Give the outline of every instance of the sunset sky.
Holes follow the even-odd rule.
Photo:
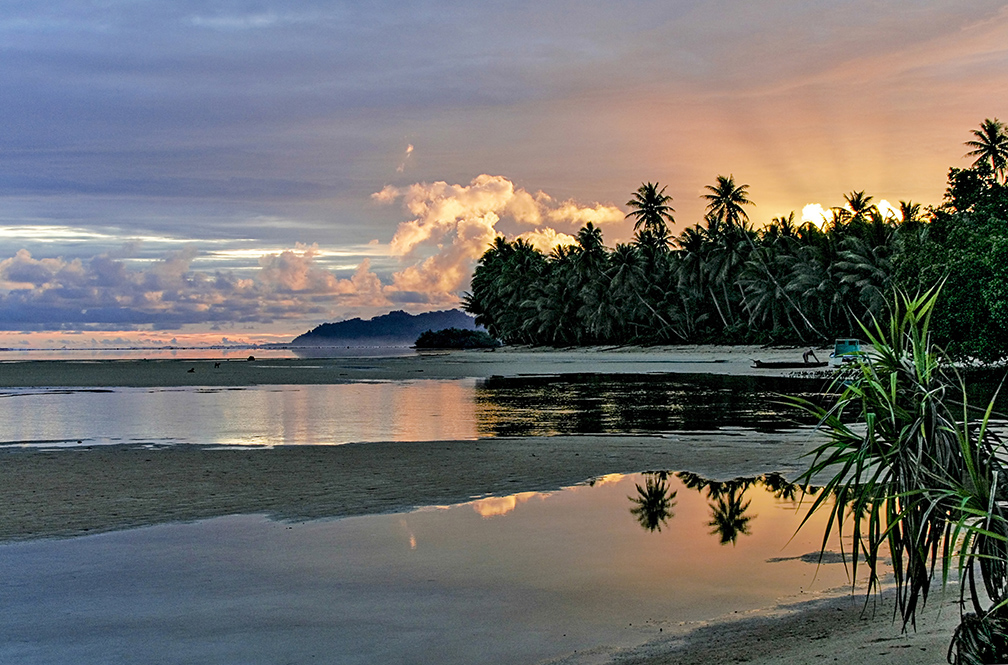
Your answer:
[[[660,181],[674,198],[676,232],[701,220],[703,186],[722,173],[749,184],[756,224],[812,204],[839,205],[845,192],[864,189],[878,200],[940,203],[948,167],[969,165],[963,143],[985,117],[1008,119],[1008,3],[931,1],[577,2],[541,0],[527,3],[135,0],[0,3],[0,346],[24,345],[286,340],[320,323],[402,309],[417,312],[455,306],[478,256],[496,233],[523,234],[545,247],[591,220],[602,226],[609,246],[631,236],[624,203],[643,180]]]

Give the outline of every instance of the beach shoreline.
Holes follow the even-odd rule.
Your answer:
[[[424,351],[386,356],[365,355],[330,358],[307,354],[300,358],[174,358],[102,360],[11,360],[0,362],[0,387],[132,387],[229,386],[350,383],[362,381],[394,381],[504,377],[569,374],[708,374],[750,376],[802,376],[827,377],[836,374],[831,368],[783,369],[753,367],[753,360],[801,362],[804,349],[749,346],[668,346],[660,347],[581,348],[560,350],[509,346],[493,350]]]
[[[688,432],[657,435],[572,435],[529,437],[495,437],[472,440],[413,442],[373,442],[349,444],[261,447],[127,444],[54,449],[14,446],[0,448],[0,542],[38,538],[65,537],[175,521],[188,521],[234,514],[262,513],[278,519],[316,519],[405,511],[419,506],[460,504],[475,497],[499,496],[528,491],[553,491],[615,473],[688,470],[709,479],[722,480],[777,472],[792,480],[804,469],[801,457],[815,445],[809,429],[778,432]]]
[[[263,514],[280,521],[303,521],[406,511],[421,505],[453,505],[481,497],[531,491],[547,492],[609,474],[664,470],[691,470],[705,477],[724,480],[776,472],[792,479],[803,469],[802,455],[814,445],[807,432],[781,434],[731,433],[727,444],[721,432],[676,436],[571,436],[481,439],[476,441],[398,442],[244,449],[192,446],[104,446],[50,450],[11,448],[0,450],[0,499],[6,507],[0,515],[0,544],[40,538],[63,538],[172,522],[187,522],[233,514]],[[697,626],[684,626],[679,637],[656,641],[628,651],[606,652],[601,662],[572,655],[556,663],[609,662],[636,665],[744,662],[767,664],[831,662],[835,656],[856,665],[880,660],[908,665],[941,662],[957,622],[957,609],[946,599],[924,609],[916,632],[903,633],[891,620],[891,599],[871,616],[862,615],[863,588],[852,593],[764,611],[739,619],[731,615]]]
[[[311,520],[403,511],[423,505],[452,505],[480,497],[531,491],[549,492],[609,474],[648,471],[689,471],[717,481],[777,472],[792,481],[808,466],[804,456],[818,443],[809,430],[775,432],[731,431],[687,432],[657,435],[572,435],[419,442],[370,442],[328,446],[292,445],[260,448],[184,445],[155,447],[135,444],[51,449],[8,446],[0,449],[0,544],[43,538],[64,538],[171,522],[186,522],[233,514],[263,514],[279,520]],[[215,368],[212,360],[62,362],[58,361],[0,362],[0,387],[243,385],[439,379],[577,373],[704,373],[783,376],[786,372],[751,368],[751,358],[793,359],[800,349],[771,350],[729,347],[552,351],[522,350],[420,354],[403,358],[320,359],[227,361]],[[748,662],[769,664],[844,660],[851,663],[892,662],[910,665],[941,662],[957,621],[957,609],[943,606],[942,616],[930,620],[930,605],[916,633],[902,634],[887,609],[868,622],[860,615],[861,595],[798,604],[773,615],[722,621],[686,629],[686,635],[606,657],[613,662],[642,665],[673,663]]]

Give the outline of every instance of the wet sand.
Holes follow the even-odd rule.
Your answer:
[[[801,362],[803,349],[765,349],[755,347],[690,346],[670,347],[628,347],[613,349],[591,348],[568,350],[505,348],[488,351],[419,352],[395,357],[287,358],[242,359],[62,360],[0,361],[0,387],[114,387],[227,386],[347,383],[357,381],[478,378],[497,376],[550,375],[570,373],[648,374],[655,373],[759,375],[774,376],[797,374],[830,375],[827,368],[787,370],[752,368],[752,359]],[[818,356],[826,360],[829,351],[818,350]]]
[[[457,504],[479,496],[555,490],[610,473],[630,473],[645,470],[689,470],[714,480],[776,472],[795,477],[803,466],[799,458],[812,444],[809,431],[770,434],[740,431],[658,436],[565,436],[480,439],[476,441],[396,442],[350,444],[335,446],[283,446],[265,449],[208,448],[187,445],[150,448],[135,446],[101,446],[50,451],[17,447],[0,448],[0,541],[69,536],[172,521],[192,520],[238,513],[263,513],[279,518],[304,519],[370,514],[403,510],[416,506]]]
[[[479,496],[553,490],[606,474],[647,470],[687,470],[715,480],[777,472],[793,479],[807,464],[801,457],[815,444],[807,431],[774,434],[734,431],[662,436],[568,436],[413,443],[371,443],[336,446],[292,446],[251,450],[180,446],[154,449],[134,446],[113,446],[52,451],[11,447],[0,450],[0,541],[70,536],[172,521],[185,521],[238,513],[264,513],[280,519],[308,519],[389,512],[420,505],[454,504]],[[573,372],[646,373],[657,372],[782,373],[750,368],[750,358],[793,359],[801,350],[690,348],[685,349],[548,352],[517,350],[375,359],[226,361],[215,369],[212,361],[0,362],[0,386],[89,386],[243,385],[551,374]],[[934,619],[935,602],[928,608],[917,634],[902,635],[886,609],[869,619],[861,615],[861,597],[839,599],[791,608],[783,616],[751,618],[699,627],[682,640],[655,643],[625,656],[621,662],[640,664],[738,662],[771,663],[850,662],[941,663],[958,616],[953,606]]]
[[[901,621],[893,621],[893,596],[891,592],[867,600],[863,593],[801,603],[783,608],[780,613],[712,623],[692,630],[683,640],[658,641],[626,654],[614,661],[620,665],[708,665],[712,663],[748,663],[752,665],[800,665],[822,663],[917,665],[945,663],[950,640],[958,623],[958,588],[951,586],[944,591],[934,589],[927,608],[918,616],[917,629],[901,630]]]
[[[793,478],[803,466],[800,457],[812,444],[806,432],[783,435],[741,433],[656,437],[576,436],[417,443],[371,443],[336,446],[291,446],[254,450],[210,449],[187,445],[156,449],[116,446],[50,451],[15,448],[0,451],[0,539],[6,541],[48,537],[64,537],[166,522],[188,521],[230,514],[268,514],[277,519],[300,520],[398,511],[417,505],[448,505],[489,494],[503,495],[520,491],[549,491],[608,473],[687,468],[708,478],[725,479],[777,471]],[[681,639],[656,642],[619,656],[615,662],[640,665],[737,662],[776,664],[843,661],[853,663],[889,662],[909,664],[941,662],[957,621],[955,608],[947,603],[939,617],[936,601],[923,613],[917,633],[903,634],[891,620],[891,604],[863,615],[863,596],[858,595],[790,607],[771,617],[759,616],[698,626]],[[595,662],[580,659],[560,662]]]

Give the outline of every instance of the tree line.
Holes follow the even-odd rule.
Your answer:
[[[522,239],[511,241],[499,236],[478,262],[463,307],[493,335],[507,343],[550,346],[700,343],[814,344],[861,334],[859,322],[888,317],[896,292],[917,293],[944,281],[943,297],[934,310],[932,329],[936,340],[953,355],[992,359],[1008,354],[1008,130],[997,118],[985,120],[966,143],[975,162],[967,169],[951,168],[942,204],[929,208],[902,200],[898,211],[883,212],[865,191],[850,191],[822,226],[797,222],[793,212],[756,229],[750,219],[748,186],[721,174],[705,190],[706,211],[703,220],[673,237],[674,211],[671,197],[659,183],[644,182],[627,203],[635,232],[632,241],[607,248],[600,229],[588,222],[577,234],[575,244],[557,246],[547,256]]]

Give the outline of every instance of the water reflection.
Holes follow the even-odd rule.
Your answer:
[[[659,472],[645,475],[644,486],[639,483],[635,484],[638,495],[629,499],[636,505],[629,511],[634,515],[641,526],[650,531],[661,531],[664,524],[675,515],[672,511],[676,504],[677,491],[671,489],[668,485],[668,472]]]
[[[546,498],[550,494],[535,492],[524,492],[516,494],[500,497],[490,497],[473,501],[472,504],[474,511],[482,517],[486,518],[502,516],[512,512],[516,509],[518,505],[525,503],[534,498]]]
[[[689,375],[615,375],[583,374],[546,377],[402,381],[250,386],[238,388],[115,388],[94,390],[15,388],[0,391],[0,421],[8,424],[0,444],[64,445],[132,442],[259,445],[321,444],[393,440],[410,441],[475,439],[479,437],[646,433],[744,428],[771,431],[792,428],[801,416],[780,403],[780,393],[816,399],[825,386],[822,381],[772,378]]]
[[[322,445],[374,441],[423,441],[476,439],[473,406],[474,379],[303,385],[272,385],[237,388],[118,388],[99,391],[87,390],[8,389],[0,392],[0,421],[5,424],[0,444],[47,446],[131,443],[263,446],[272,445]]]
[[[734,545],[739,535],[746,535],[750,534],[749,525],[755,516],[745,515],[752,501],[744,501],[745,491],[735,484],[729,484],[725,492],[718,495],[712,505],[712,519],[707,524],[714,529],[709,533],[719,535],[721,544],[731,543]]]
[[[825,380],[776,377],[664,374],[630,375],[566,374],[558,376],[495,377],[478,382],[475,395],[476,415],[480,436],[524,436],[587,433],[635,433],[717,429],[725,427],[744,427],[769,432],[794,427],[796,423],[813,424],[806,415],[780,403],[780,394],[797,395],[814,401],[821,398],[828,385]]]
[[[324,653],[329,661],[349,664],[431,662],[446,665],[472,665],[618,661],[623,651],[693,625],[784,604],[834,589],[847,592],[850,582],[843,565],[817,566],[825,516],[819,514],[793,539],[801,515],[764,481],[735,482],[759,520],[735,547],[725,547],[708,534],[708,487],[721,487],[698,478],[702,492],[686,490],[680,476],[657,474],[601,477],[593,486],[576,486],[536,498],[517,495],[507,514],[487,519],[470,504],[334,520],[282,522],[249,515],[72,538],[1,545],[0,635],[28,636],[22,640],[0,640],[0,662],[70,662],[88,665],[118,661],[127,652],[134,662],[185,663],[309,662]],[[668,528],[642,529],[636,515],[628,515],[627,496],[643,496],[652,496],[656,519],[667,509]]]
[[[779,501],[796,503],[802,495],[814,496],[818,492],[818,488],[788,482],[782,475],[774,473],[753,477],[741,477],[726,481],[713,481],[689,472],[680,472],[675,474],[684,487],[706,495],[710,512],[710,519],[706,525],[712,529],[709,534],[718,536],[721,544],[736,544],[740,536],[751,534],[751,525],[757,516],[749,510],[753,501],[747,496],[751,488],[760,488]],[[634,506],[629,510],[645,530],[658,532],[674,515],[672,511],[677,493],[668,486],[669,471],[657,471],[644,473],[644,485],[636,484],[638,496],[629,497]]]

